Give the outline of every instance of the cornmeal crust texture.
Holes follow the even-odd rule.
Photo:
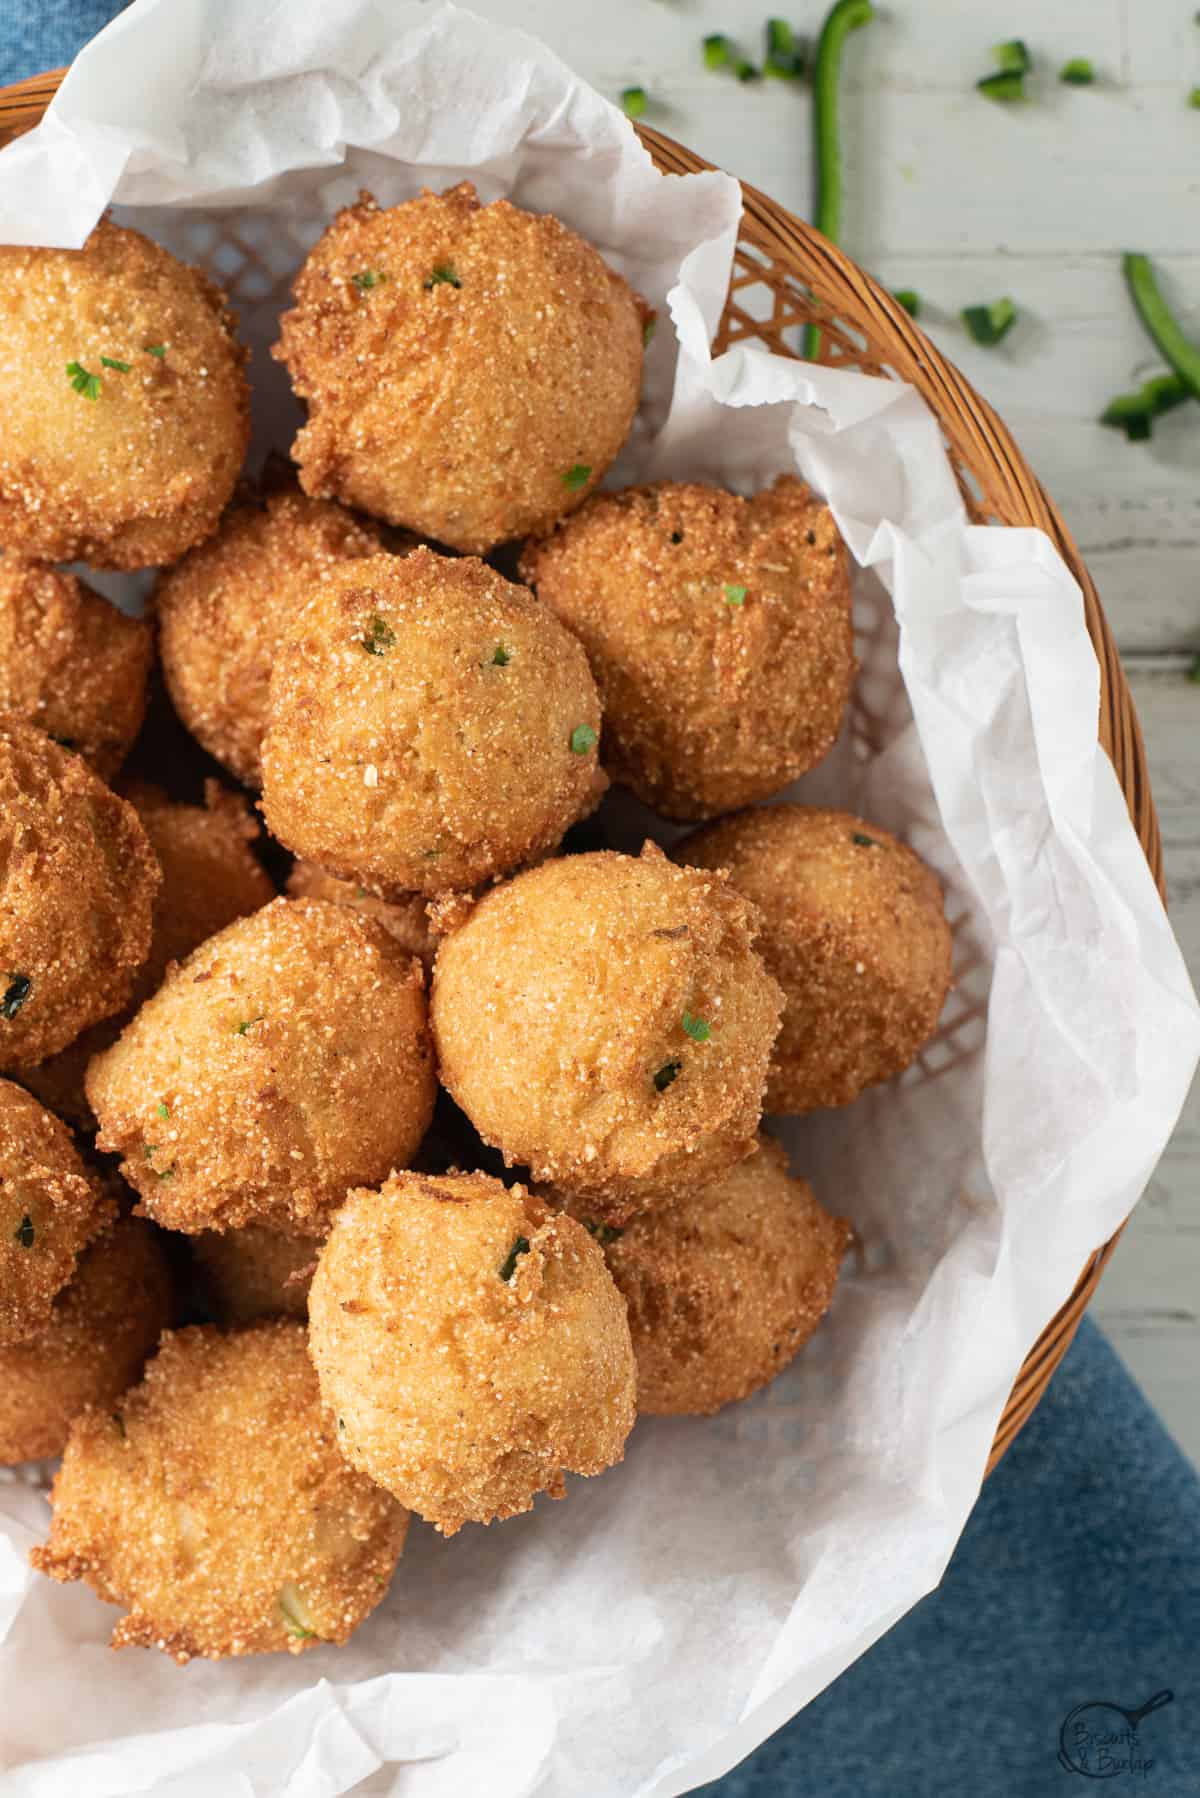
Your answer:
[[[767,1111],[791,1114],[848,1104],[866,1088],[904,1071],[935,1031],[952,982],[952,941],[937,877],[907,845],[877,825],[847,812],[786,805],[744,812],[684,838],[672,853],[685,864],[727,871],[732,885],[754,903],[762,918],[761,952],[787,997],[767,1090]]]
[[[85,1580],[100,1598],[127,1610],[113,1630],[112,1646],[156,1647],[180,1663],[344,1643],[384,1597],[403,1546],[408,1516],[392,1498],[350,1467],[339,1452],[334,1421],[324,1415],[301,1324],[281,1320],[226,1334],[210,1326],[167,1332],[143,1379],[112,1410],[90,1409],[74,1422],[52,1494],[53,1515],[48,1542],[30,1555],[35,1568],[61,1581]]]
[[[115,1216],[115,1208],[78,1155],[67,1129],[29,1094],[8,1080],[0,1080],[0,1347],[24,1341],[48,1325],[55,1298],[74,1276],[78,1254]]]
[[[381,895],[468,888],[555,848],[570,825],[593,810],[606,784],[597,767],[601,708],[582,648],[530,593],[474,558],[450,559],[420,547],[407,556],[364,559],[332,574],[283,638],[271,677],[270,725],[263,746],[263,809],[269,828],[292,852]]]
[[[77,751],[101,779],[112,780],[139,732],[145,710],[147,681],[153,658],[153,631],[148,619],[130,617],[75,576],[10,552],[0,555],[0,710],[35,725],[62,746]]]
[[[441,943],[435,967],[431,1014],[443,1082],[485,1140],[542,1180],[576,1193],[614,1219],[709,1182],[754,1150],[766,1073],[783,998],[754,948],[754,910],[719,877],[679,870],[649,843],[638,858],[601,851],[549,862],[491,890]]]
[[[335,1219],[310,1292],[310,1347],[326,1404],[337,1417],[339,1440],[349,1460],[448,1535],[470,1520],[485,1523],[529,1510],[538,1491],[564,1497],[563,1472],[594,1475],[619,1460],[635,1415],[635,1370],[624,1306],[597,1246],[573,1219],[555,1215],[520,1185],[509,1188],[483,1174],[431,1177],[410,1172],[393,1176],[379,1192],[356,1191]]]
[[[56,1298],[47,1324],[20,1344],[0,1347],[0,1465],[58,1456],[65,1446],[71,1421],[90,1405],[107,1409],[141,1373],[143,1363],[172,1317],[173,1286],[161,1236],[150,1223],[121,1217],[81,1255],[74,1276]]]
[[[615,458],[629,433],[639,399],[647,308],[592,247],[552,216],[528,213],[503,200],[482,207],[470,182],[439,195],[430,192],[385,211],[368,195],[338,215],[312,249],[294,284],[296,306],[282,317],[278,356],[310,414],[292,449],[304,488],[313,494],[335,498],[461,551],[477,553],[549,526],[579,504]]]
[[[30,1066],[66,1046],[88,1026],[120,1010],[132,992],[135,976],[150,947],[153,906],[162,877],[145,831],[132,806],[115,796],[76,754],[55,744],[35,727],[0,718],[0,1070]]]
[[[338,878],[311,861],[297,860],[286,883],[289,896],[321,899],[358,909],[384,926],[409,953],[418,957],[430,969],[437,945],[427,914],[428,898],[422,893],[393,893],[389,900],[380,899],[355,882]]]
[[[526,546],[520,574],[583,643],[600,691],[605,717],[604,763],[611,775],[668,818],[701,819],[768,797],[817,764],[837,738],[855,672],[847,553],[829,511],[794,477],[785,477],[750,499],[704,485],[668,482],[596,497],[546,539]]]
[[[431,1119],[436,1084],[428,1032],[422,969],[382,927],[346,908],[318,901],[280,899],[219,933],[173,970],[112,1046],[90,1062],[85,1090],[100,1124],[97,1147],[122,1156],[122,1171],[155,1221],[188,1233],[260,1222],[292,1234],[320,1236],[350,1186],[381,1178],[412,1157]]]
[[[272,494],[261,504],[242,504],[228,511],[215,535],[159,577],[155,597],[163,671],[176,712],[197,740],[247,786],[260,786],[260,745],[266,726],[270,671],[284,633],[327,573],[347,562],[380,552],[379,529],[330,502],[311,499],[292,488]]]
[[[584,1200],[567,1200],[567,1208],[597,1235],[627,1308],[638,1369],[638,1409],[647,1414],[706,1414],[750,1395],[782,1372],[815,1330],[831,1302],[841,1260],[852,1234],[848,1223],[823,1211],[806,1181],[789,1176],[786,1154],[773,1139],[762,1137],[758,1153],[727,1172],[715,1183],[617,1228],[592,1220]]]
[[[6,352],[0,365],[0,544],[42,559],[124,569],[169,563],[212,532],[233,491],[250,439],[245,360],[224,295],[206,277],[139,233],[102,219],[81,250],[0,246],[0,315]]]

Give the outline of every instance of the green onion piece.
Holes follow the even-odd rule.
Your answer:
[[[573,492],[578,491],[585,486],[591,477],[592,471],[591,465],[575,464],[562,475],[563,483],[567,490]]]
[[[685,1011],[682,1015],[681,1022],[683,1030],[692,1040],[702,1043],[708,1041],[711,1035],[711,1025],[704,1019]]]
[[[981,79],[976,83],[977,91],[991,100],[1004,103],[1023,102],[1026,98],[1023,73],[1001,71]]]
[[[722,34],[713,34],[703,38],[703,56],[706,68],[714,70],[728,66],[731,59],[731,49],[730,40]]]
[[[963,309],[960,315],[965,327],[974,341],[981,346],[991,347],[1000,343],[1015,323],[1017,315],[1015,303],[1006,297],[991,303],[972,306]]]
[[[813,118],[815,189],[813,219],[816,228],[834,243],[838,241],[841,223],[842,168],[839,126],[839,85],[842,54],[847,35],[868,23],[876,14],[871,0],[837,0],[825,17],[817,43],[813,63]],[[820,334],[816,326],[808,324],[804,331],[803,354],[813,360],[819,352]]]
[[[281,1589],[278,1599],[278,1606],[290,1635],[297,1639],[306,1639],[314,1636],[313,1620],[301,1592],[289,1581]]]
[[[1058,79],[1061,83],[1079,86],[1092,85],[1095,80],[1094,66],[1091,61],[1085,58],[1072,58],[1063,64],[1059,71]]]
[[[584,755],[594,748],[598,740],[596,731],[588,724],[584,723],[575,727],[571,733],[569,740],[569,747],[573,754]]]
[[[167,345],[149,345],[145,347],[145,352],[159,359],[165,358],[167,351]]]
[[[1193,87],[1190,91],[1188,97],[1187,104],[1189,108],[1200,110],[1200,87]]]
[[[362,648],[370,655],[381,656],[396,643],[396,635],[383,618],[375,614],[369,623],[366,635],[360,640]]]
[[[743,585],[735,585],[726,583],[723,588],[724,597],[726,604],[733,608],[740,608],[744,605],[747,595],[747,588]]]
[[[14,1238],[23,1248],[28,1249],[33,1246],[35,1238],[35,1231],[31,1216],[26,1212],[14,1233]]]
[[[653,1083],[656,1090],[662,1092],[668,1089],[674,1082],[682,1068],[682,1063],[678,1061],[669,1061],[661,1066],[655,1073],[653,1077]]]
[[[234,1033],[244,1037],[253,1025],[265,1019],[265,1014],[260,1014],[257,1016],[244,1020],[237,1025]]]
[[[449,285],[456,289],[461,288],[462,284],[452,265],[446,264],[435,266],[430,277],[424,284],[426,290],[430,290],[439,285]]]
[[[169,1106],[164,1102],[160,1101],[156,1107],[156,1114],[160,1120],[166,1120],[170,1118],[171,1114]]]
[[[747,58],[739,57],[733,62],[733,71],[739,82],[746,83],[759,79],[761,72],[757,66]]]
[[[350,279],[352,284],[359,290],[364,292],[369,291],[386,281],[387,277],[383,272],[372,269],[365,269],[351,274]],[[431,286],[432,282],[427,282],[425,286]]]
[[[854,845],[869,847],[880,847],[878,840],[864,833],[858,832],[854,832],[852,838]]]
[[[1015,39],[992,46],[992,57],[999,70],[1009,73],[1025,74],[1033,68],[1033,61],[1024,40]]]
[[[522,1235],[517,1235],[507,1257],[498,1270],[499,1276],[504,1282],[510,1282],[515,1272],[518,1258],[522,1255],[529,1252],[531,1246],[529,1240]]]
[[[1123,270],[1135,306],[1144,326],[1173,371],[1196,397],[1200,397],[1200,349],[1188,339],[1161,295],[1149,258],[1139,253],[1126,253],[1123,259]]]
[[[64,365],[74,391],[91,401],[97,401],[101,392],[101,382],[99,377],[89,372],[76,360]]]
[[[621,1237],[624,1233],[623,1229],[610,1224],[586,1218],[583,1222],[585,1228],[602,1247],[607,1246]]]
[[[785,79],[798,79],[804,76],[807,58],[807,47],[803,39],[797,38],[790,24],[783,19],[773,18],[766,21],[764,66],[766,74]]]
[[[1129,441],[1143,441],[1151,438],[1154,420],[1193,398],[1191,390],[1177,375],[1167,374],[1148,379],[1140,389],[1114,397],[1099,418],[1100,423],[1109,427],[1123,429]]]
[[[916,290],[894,290],[893,296],[897,302],[911,317],[916,318],[920,316],[921,306],[920,298]]]
[[[1200,685],[1200,654],[1193,661],[1189,669],[1187,678],[1190,682]]]
[[[643,327],[643,348],[648,348],[656,333],[658,321],[658,315],[654,311],[646,320]]]
[[[500,642],[496,647],[491,659],[491,665],[502,667],[508,665],[512,659],[511,652]]]
[[[130,372],[131,365],[123,361],[103,355],[101,355],[100,361],[104,367],[115,370],[119,372]]]
[[[33,983],[31,977],[25,974],[14,972],[9,975],[9,983],[0,999],[0,1016],[7,1021],[15,1018],[29,997]]]
[[[639,86],[630,86],[623,90],[620,97],[623,111],[631,119],[641,118],[645,114],[648,103],[648,99],[645,89]]]
[[[119,1412],[114,1412],[109,1415],[123,1441],[128,1438],[125,1424],[122,1416]]]

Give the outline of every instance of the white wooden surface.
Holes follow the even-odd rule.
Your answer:
[[[1181,315],[1200,338],[1200,113],[1185,104],[1190,87],[1200,84],[1200,32],[1190,0],[1007,0],[992,7],[962,0],[884,0],[886,11],[848,44],[844,108],[846,249],[892,286],[918,289],[931,335],[1003,413],[1076,534],[1125,654],[1148,744],[1166,842],[1173,919],[1194,972],[1200,974],[1200,690],[1184,677],[1200,639],[1200,407],[1182,408],[1164,421],[1149,444],[1133,445],[1094,422],[1105,402],[1161,366],[1136,321],[1120,280],[1119,251],[1138,247],[1154,254]],[[803,215],[810,209],[809,92],[776,81],[746,87],[702,67],[702,36],[722,30],[760,61],[764,18],[777,11],[812,35],[825,5],[818,0],[467,0],[477,10],[537,34],[606,94],[644,85],[651,122]],[[1148,1196],[1129,1226],[1092,1307],[1177,1438],[1200,1464],[1200,1092],[1195,1093]],[[974,93],[994,40],[1022,35],[1036,58],[1028,106],[998,107]],[[974,348],[955,321],[960,306],[1010,294],[1021,321],[999,350]],[[1060,87],[1055,71],[1070,56],[1090,57],[1100,77],[1092,89]]]

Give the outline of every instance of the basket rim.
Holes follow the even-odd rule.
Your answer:
[[[1062,515],[1037,478],[1003,420],[884,287],[820,232],[753,186],[740,181],[744,210],[738,235],[786,266],[799,258],[819,267],[829,286],[889,339],[896,352],[897,376],[917,387],[954,443],[987,455],[991,472],[1001,478],[1011,507],[1028,524],[1043,530],[1057,548],[1082,591],[1087,627],[1097,656],[1101,688],[1097,738],[1112,763],[1159,894],[1166,907],[1161,834],[1152,796],[1143,736],[1125,672],[1094,583]],[[1028,1351],[1001,1415],[984,1474],[989,1476],[1033,1412],[1071,1342],[1124,1226],[1090,1256],[1072,1291]],[[61,66],[0,88],[0,146],[39,123],[68,70]],[[665,174],[711,173],[717,167],[655,128],[638,123],[634,127],[656,166]]]

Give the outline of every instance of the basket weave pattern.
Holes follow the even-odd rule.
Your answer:
[[[781,355],[797,356],[804,325],[819,325],[821,361],[907,382],[917,389],[939,421],[964,502],[975,522],[1040,527],[1057,547],[1082,590],[1086,621],[1101,668],[1099,740],[1112,761],[1152,874],[1163,890],[1162,851],[1141,732],[1122,667],[1091,578],[1058,512],[1027,465],[1002,421],[929,341],[890,294],[819,234],[754,188],[743,186],[745,211],[727,302],[714,348],[752,340]],[[1115,1237],[1091,1257],[1071,1295],[1030,1351],[1006,1404],[989,1458],[989,1473],[1034,1409],[1075,1331],[1116,1241]],[[956,986],[937,1037],[924,1051],[911,1077],[931,1080],[979,1042],[985,1024],[986,992],[978,963],[956,929]],[[206,253],[193,240],[185,249],[251,306],[282,293],[289,273],[263,258],[251,223],[244,231],[234,217]],[[66,71],[60,69],[0,91],[0,143],[38,123]],[[712,167],[684,147],[648,127],[637,127],[657,167],[667,174],[697,173]],[[858,696],[850,725],[859,753],[870,752],[879,723],[866,696]]]

